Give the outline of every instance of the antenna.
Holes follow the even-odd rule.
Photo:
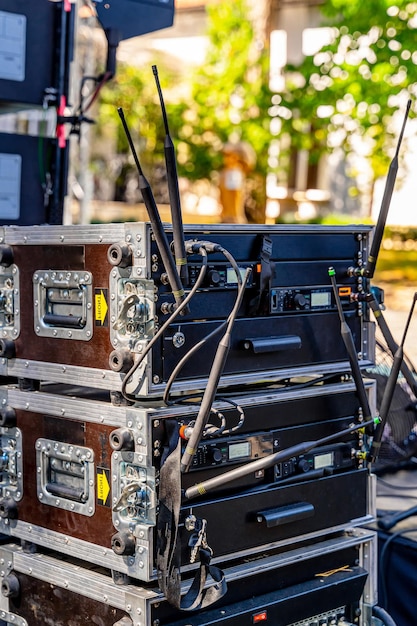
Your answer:
[[[376,298],[372,288],[369,293],[366,294],[365,300],[369,303],[374,315],[376,321],[391,353],[394,356],[398,348],[398,344],[394,339],[382,312],[381,308]],[[412,372],[408,366],[405,360],[403,360],[400,369],[406,381],[417,398],[417,382]]]
[[[164,265],[166,270],[174,298],[178,307],[185,298],[185,294],[169,245],[166,235],[150,185],[143,173],[124,114],[123,109],[119,106],[118,111],[138,171],[139,185],[152,227],[156,242]],[[186,314],[184,309],[182,314]]]
[[[353,275],[361,275],[369,278],[373,277],[381,244],[385,226],[395,184],[398,168],[398,156],[404,133],[411,105],[411,99],[408,101],[405,114],[394,157],[389,167],[385,188],[382,200],[379,214],[370,250],[365,268],[353,269]]]
[[[179,274],[184,283],[188,284],[188,275],[187,260],[185,248],[180,196],[178,182],[175,151],[174,145],[170,135],[166,110],[156,65],[151,66],[154,74],[160,101],[165,131],[166,134],[164,144],[165,161],[166,165],[168,187],[171,209],[174,243],[175,259]]]
[[[381,420],[375,430],[371,447],[369,454],[369,461],[375,462],[379,454],[383,432],[386,423],[394,392],[403,359],[403,348],[411,319],[417,298],[417,294],[415,292],[405,327],[402,339],[394,355],[392,368],[386,384],[379,411],[380,419]]]

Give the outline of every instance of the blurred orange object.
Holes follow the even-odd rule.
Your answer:
[[[256,161],[255,154],[250,145],[244,142],[226,143],[223,149],[224,166],[220,173],[219,189],[220,193],[220,203],[222,207],[221,220],[224,223],[247,223],[247,219],[245,213],[245,181],[247,173],[254,167]]]

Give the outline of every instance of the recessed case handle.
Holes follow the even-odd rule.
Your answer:
[[[84,325],[84,321],[81,316],[63,315],[59,315],[50,313],[46,313],[43,317],[44,324],[51,326],[64,327],[69,327],[82,328]]]

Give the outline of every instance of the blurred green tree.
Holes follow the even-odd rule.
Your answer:
[[[164,132],[158,95],[151,67],[141,68],[119,63],[115,78],[101,90],[92,156],[92,167],[98,178],[109,177],[115,181],[114,200],[137,202],[141,200],[140,193],[137,187],[137,171],[122,124],[117,111],[118,107],[122,107],[143,170],[152,187],[159,202],[168,202],[166,184],[162,184],[165,176],[164,155]],[[162,59],[156,59],[161,66],[160,79],[163,85],[175,83],[178,79],[177,73],[166,66]]]
[[[255,31],[247,0],[213,0],[208,3],[207,54],[202,66],[188,72],[185,79],[189,86],[189,95],[179,99],[174,87],[185,78],[161,57],[157,62],[162,86],[165,94],[171,132],[177,151],[179,175],[191,180],[209,179],[215,183],[222,164],[222,147],[229,141],[247,141],[253,148],[258,159],[249,180],[246,208],[250,221],[264,221],[265,185],[271,141],[274,151],[279,143],[278,178],[284,181],[293,167],[293,156],[296,151],[307,150],[311,168],[316,167],[322,155],[337,150],[342,152],[350,166],[347,172],[352,178],[350,193],[357,196],[355,160],[348,158],[359,151],[367,158],[373,182],[386,174],[396,143],[407,100],[417,93],[417,53],[414,49],[417,24],[417,3],[406,0],[370,0],[365,4],[359,0],[324,0],[320,7],[328,43],[296,65],[289,64],[283,69],[284,86],[279,93],[271,93],[269,85],[269,49]],[[117,156],[109,167],[107,154],[100,142],[92,160],[98,176],[117,177],[116,199],[126,199],[126,187],[134,177],[134,167],[115,107],[123,105],[148,178],[155,185],[158,201],[167,201],[166,186],[158,184],[163,178],[163,144],[164,134],[157,95],[150,68],[139,68],[120,65],[115,79],[102,92],[96,136],[105,140],[116,132]]]
[[[417,82],[415,42],[417,26],[417,3],[406,0],[368,0],[365,4],[360,0],[325,0],[320,7],[323,17],[322,26],[327,28],[328,43],[296,65],[288,64],[283,70],[285,85],[280,94],[280,102],[274,111],[281,144],[281,165],[289,167],[291,150],[308,150],[310,164],[317,163],[321,155],[339,148],[347,156],[358,151],[358,145],[368,161],[374,182],[380,176],[386,174],[398,136],[399,122],[403,119],[408,99],[416,94]],[[353,168],[350,173],[354,178],[357,173]],[[353,184],[352,193],[358,192]]]
[[[255,34],[246,0],[222,1],[214,0],[207,5],[208,22],[207,33],[208,41],[207,56],[202,66],[188,72],[185,79],[189,86],[187,97],[175,95],[175,86],[183,79],[162,56],[157,60],[158,70],[165,99],[171,135],[176,147],[179,175],[193,181],[208,179],[216,183],[216,175],[222,167],[222,149],[226,142],[246,141],[256,153],[256,163],[248,178],[247,211],[250,221],[264,222],[265,184],[267,170],[271,95],[268,84],[269,55],[264,43]],[[115,79],[102,90],[96,134],[96,149],[92,161],[97,173],[110,175],[107,157],[99,138],[115,143],[116,157],[111,168],[117,179],[115,199],[126,199],[126,187],[134,176],[134,166],[116,108],[122,105],[147,178],[154,186],[158,201],[166,201],[165,186],[158,183],[162,180],[164,131],[157,92],[150,68],[135,68],[120,64]]]
[[[253,149],[256,156],[256,162],[247,182],[246,211],[250,221],[263,222],[265,206],[265,184],[268,167],[268,149],[271,137],[269,109],[271,105],[271,92],[269,88],[269,51],[260,35],[256,33],[246,0],[214,1],[207,4],[208,24],[208,45],[205,62],[192,73],[190,96],[189,100],[169,109],[178,141],[179,172],[192,180],[216,176],[222,166],[222,148],[228,142],[246,141]]]

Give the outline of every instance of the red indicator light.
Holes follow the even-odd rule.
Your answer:
[[[267,611],[263,611],[254,615],[253,616],[253,624],[256,624],[260,622],[264,622],[267,621]]]

